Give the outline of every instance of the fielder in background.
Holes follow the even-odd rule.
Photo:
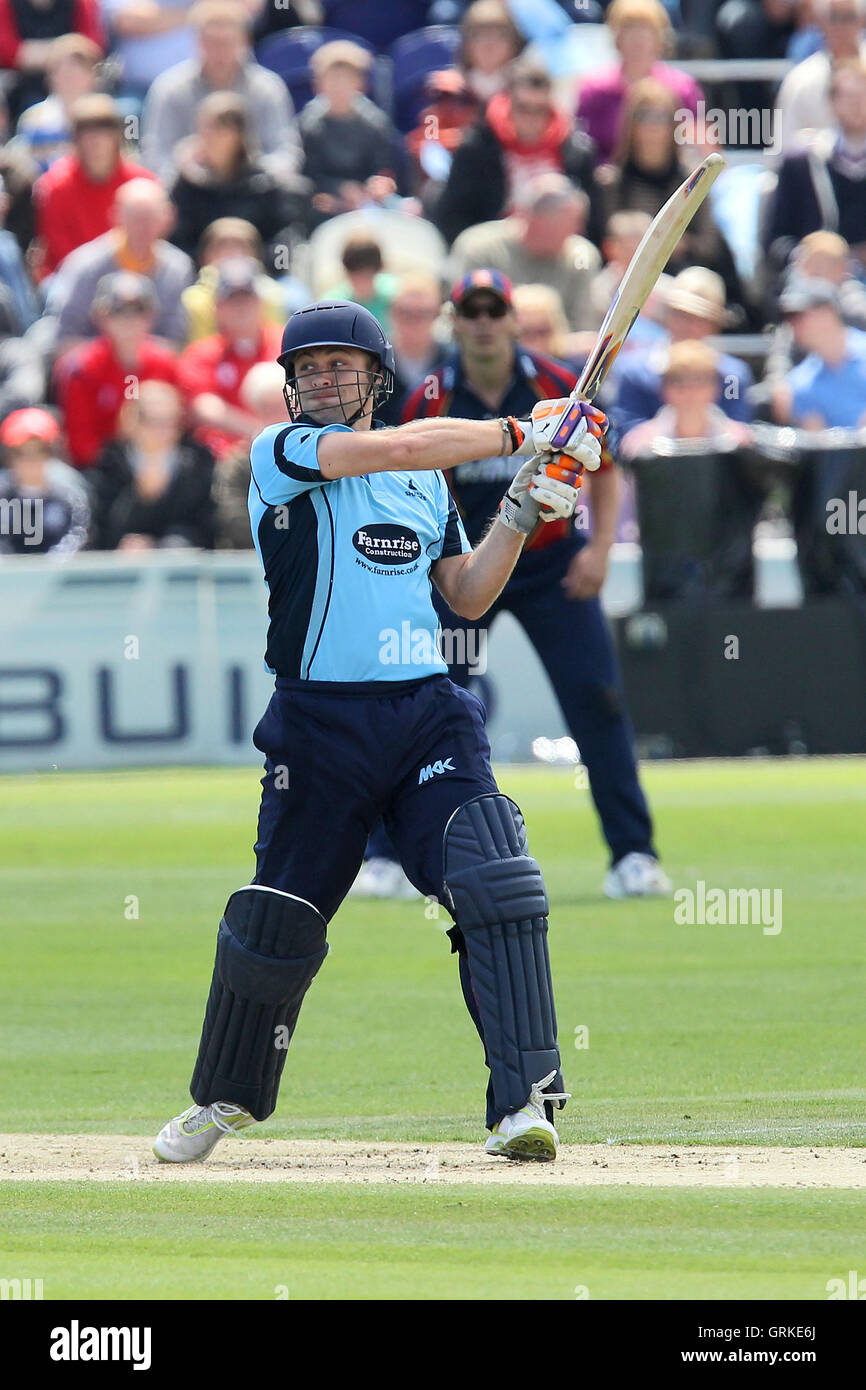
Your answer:
[[[558,1142],[552,1111],[565,1103],[547,944],[548,901],[540,868],[530,854],[521,812],[493,780],[480,700],[451,682],[437,647],[431,580],[455,613],[476,622],[496,600],[539,522],[555,526],[573,516],[583,469],[598,469],[606,418],[595,407],[573,400],[537,402],[526,418],[424,419],[393,429],[373,429],[373,411],[394,386],[394,351],[373,316],[358,305],[336,302],[309,306],[293,315],[284,333],[281,356],[290,424],[268,426],[252,443],[249,504],[252,532],[270,593],[266,666],[276,675],[275,692],[253,738],[265,761],[254,882],[232,893],[220,925],[213,976],[191,1088],[194,1104],[163,1127],[153,1149],[164,1162],[204,1159],[223,1134],[270,1116],[302,1001],[328,950],[326,928],[359,871],[369,832],[383,820],[416,889],[445,903],[455,921],[450,934],[466,1005],[483,1042],[488,1073],[486,1151],[516,1159],[553,1159]],[[441,471],[490,455],[515,456],[497,515],[472,550]],[[401,632],[404,621],[428,639],[404,666],[383,660],[382,631]]]
[[[522,625],[543,664],[588,773],[590,788],[611,857],[603,889],[609,897],[668,895],[673,886],[657,860],[649,811],[641,788],[613,645],[599,599],[618,516],[620,476],[607,455],[591,481],[593,533],[590,539],[565,515],[538,527],[528,540],[511,578],[482,620],[488,629],[500,611],[510,611]],[[517,343],[511,281],[499,271],[475,270],[459,280],[452,290],[456,350],[407,400],[403,419],[455,417],[485,421],[503,414],[529,415],[540,398],[568,395],[577,382],[574,374],[561,364]],[[457,465],[449,474],[449,485],[471,543],[475,544],[485,532],[502,490],[514,477],[515,463],[504,450]],[[365,865],[353,890],[358,896],[399,897],[412,894],[381,826],[370,840]],[[437,603],[443,630],[466,629],[463,652],[479,651],[477,621],[450,613],[446,593]],[[472,674],[469,665],[450,666],[451,680],[464,687]]]

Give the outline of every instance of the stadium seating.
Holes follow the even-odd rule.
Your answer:
[[[428,27],[403,36],[392,45],[389,54],[393,69],[392,116],[398,129],[406,133],[414,127],[426,102],[425,83],[427,76],[433,71],[454,66],[460,40],[459,30],[442,25]]]
[[[257,46],[256,57],[258,62],[281,77],[288,89],[296,110],[301,110],[313,97],[311,59],[316,50],[326,43],[338,40],[350,41],[373,53],[373,49],[366,41],[347,31],[311,26],[300,26],[268,37]],[[378,68],[374,68],[373,95],[377,97],[377,82]]]
[[[370,233],[387,251],[388,270],[395,274],[430,269],[443,264],[447,255],[447,246],[439,231],[428,221],[392,210],[370,208],[334,217],[320,226],[305,245],[297,246],[292,264],[292,273],[311,287],[315,296],[326,293],[344,274],[340,258],[344,245],[351,235],[361,232]]]

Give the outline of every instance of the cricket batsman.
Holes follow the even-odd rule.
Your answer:
[[[606,418],[594,406],[569,399],[539,401],[528,418],[420,419],[393,429],[373,427],[373,412],[394,388],[394,353],[375,317],[356,304],[327,301],[295,312],[284,331],[281,355],[289,422],[268,427],[252,443],[249,503],[252,531],[270,597],[266,660],[276,688],[253,739],[265,760],[253,882],[232,893],[219,926],[212,981],[190,1090],[194,1104],[163,1127],[153,1147],[164,1162],[202,1161],[224,1134],[266,1119],[274,1110],[286,1052],[307,990],[328,953],[327,927],[360,869],[368,834],[381,817],[415,888],[445,904],[455,923],[449,932],[467,1008],[481,1038],[488,1070],[486,1151],[516,1159],[554,1159],[558,1141],[552,1113],[565,1103],[547,944],[548,899],[517,805],[497,789],[479,699],[450,681],[438,648],[431,582],[458,616],[477,621],[501,594],[527,539],[539,526],[574,515],[583,469],[598,470]],[[442,472],[475,459],[512,453],[522,460],[486,532],[471,548]],[[382,661],[383,637],[408,621],[413,635],[411,662]]]

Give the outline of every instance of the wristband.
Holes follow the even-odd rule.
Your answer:
[[[503,446],[510,441],[510,455],[517,453],[523,443],[525,435],[515,417],[500,417],[499,423],[502,430]]]

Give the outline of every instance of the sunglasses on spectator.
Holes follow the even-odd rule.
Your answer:
[[[505,317],[508,312],[508,305],[500,299],[489,301],[481,301],[473,300],[458,307],[457,312],[459,316],[470,320],[476,320],[482,317],[487,317],[491,319],[500,319]]]
[[[825,20],[831,24],[843,24],[858,23],[860,20],[860,15],[858,11],[854,9],[848,10],[831,10],[824,16]]]

